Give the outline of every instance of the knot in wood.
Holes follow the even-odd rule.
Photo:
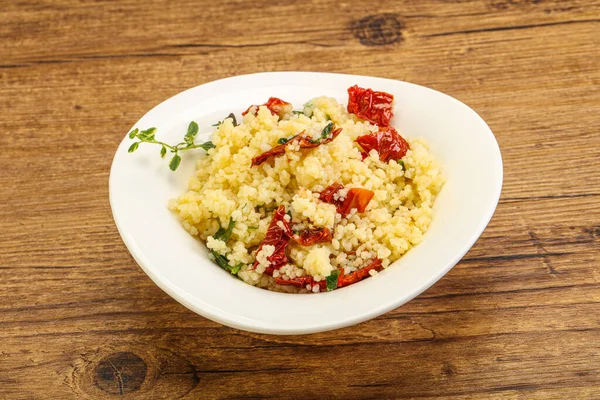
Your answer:
[[[94,380],[96,385],[102,390],[107,393],[121,395],[135,391],[139,389],[146,378],[147,370],[147,366],[143,359],[131,352],[119,352],[111,354],[100,361],[94,371]]]
[[[403,26],[397,14],[384,13],[386,14],[380,14],[370,15],[352,23],[352,34],[359,40],[361,44],[368,46],[379,46],[391,44],[402,41],[402,30]]]

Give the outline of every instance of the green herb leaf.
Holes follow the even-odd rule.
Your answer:
[[[304,112],[303,111],[293,110],[292,113],[296,115],[304,115]]]
[[[192,145],[194,142],[194,138],[198,132],[198,125],[195,121],[191,121],[188,127],[187,133],[184,137],[184,142],[188,144],[188,145]]]
[[[232,120],[233,125],[234,127],[238,125],[235,115],[232,113],[230,113],[227,117],[227,118],[231,118]]]
[[[164,158],[166,154],[167,151],[165,146],[164,145],[161,147],[160,154],[161,158]]]
[[[131,153],[135,151],[138,147],[140,142],[135,142],[128,148],[128,152]]]
[[[230,217],[229,225],[228,226],[225,232],[222,236],[222,240],[225,242],[227,242],[229,241],[232,234],[233,229],[235,224],[235,221]]]
[[[258,227],[254,226],[249,226],[248,229],[249,231],[253,231],[258,229]]]
[[[311,140],[312,143],[320,143],[321,141],[322,140],[328,138],[334,125],[333,122],[331,122],[327,124],[322,131],[319,138],[315,140]]]
[[[215,257],[215,260],[218,265],[222,268],[226,270],[227,270],[231,267],[229,267],[228,259],[224,256],[218,253],[213,250],[211,250],[212,255]]]
[[[337,288],[338,280],[338,279],[340,272],[339,270],[334,270],[326,279],[327,291],[331,291]]]
[[[181,161],[181,157],[176,153],[172,158],[169,164],[169,168],[173,171],[175,171],[179,166]]]
[[[321,133],[321,139],[325,139],[325,138],[329,137],[329,136],[334,125],[333,122],[329,122],[324,128]]]
[[[260,208],[261,208],[267,213],[269,213],[273,211],[279,207],[275,205],[268,206],[265,204],[263,205],[258,206],[257,212],[259,212]]]
[[[228,242],[231,236],[235,223],[235,221],[230,217],[229,223],[227,228],[226,229],[220,226],[219,230],[212,237],[216,240],[221,240],[224,242]]]
[[[138,135],[137,135],[140,140],[153,140],[157,129],[153,127],[140,132]]]
[[[213,250],[211,250],[211,252],[218,266],[234,275],[237,275],[244,263],[240,263],[235,266],[230,266],[227,257],[222,255],[218,253]]]
[[[276,142],[281,145],[285,144],[290,140],[287,138],[281,138]]]
[[[199,146],[199,147],[207,151],[210,149],[217,147],[210,141],[208,141],[200,145]]]
[[[221,125],[225,120],[225,119],[230,118],[232,119],[232,123],[234,127],[239,125],[238,124],[235,115],[232,113],[230,113],[224,120],[220,121],[219,121],[215,124],[211,125],[217,127]]]
[[[188,130],[186,134],[187,136],[191,136],[193,137],[198,133],[199,127],[198,129],[198,125],[195,121],[191,121],[189,125],[188,126]]]
[[[400,160],[396,160],[398,164],[400,164],[402,166],[403,170],[406,170],[405,164],[403,160],[399,159]]]
[[[314,112],[315,105],[311,102],[313,101],[308,101],[310,102],[305,103],[303,108],[303,112],[306,116],[310,118],[313,116]]]
[[[243,263],[240,263],[233,267],[230,267],[230,270],[231,274],[236,275],[237,275],[243,265]]]
[[[137,128],[136,128],[129,133],[129,138],[132,139],[139,133],[139,129]]]

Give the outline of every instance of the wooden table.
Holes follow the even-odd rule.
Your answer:
[[[229,398],[574,399],[600,399],[600,1],[520,0],[407,0],[394,2],[317,0],[296,4],[291,1],[216,2],[166,1],[2,1],[0,5],[0,158],[0,399],[128,398],[132,399]],[[328,71],[379,76],[419,83],[450,94],[470,105],[489,123],[501,146],[505,168],[504,188],[498,209],[486,231],[464,259],[432,288],[408,304],[374,320],[350,328],[307,336],[283,337],[254,334],[227,328],[188,311],[156,287],[134,262],[122,242],[111,217],[107,181],[114,151],[128,129],[152,106],[187,88],[231,75],[280,70]]]

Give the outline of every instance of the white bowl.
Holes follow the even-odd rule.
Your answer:
[[[375,277],[332,292],[306,295],[283,294],[252,287],[222,270],[207,258],[207,249],[183,229],[175,215],[167,209],[167,201],[185,191],[188,178],[193,174],[196,157],[204,150],[182,153],[183,162],[176,172],[169,171],[168,161],[160,158],[158,145],[142,145],[133,155],[126,152],[132,141],[126,137],[119,146],[113,161],[109,180],[110,201],[116,225],[127,247],[140,266],[157,285],[183,305],[207,318],[232,327],[250,331],[274,334],[304,334],[340,328],[374,318],[411,300],[436,282],[456,264],[479,237],[494,213],[501,191],[503,170],[499,147],[489,127],[472,109],[455,99],[437,91],[409,83],[381,78],[324,73],[278,72],[239,76],[208,83],[185,91],[158,105],[141,118],[134,126],[143,129],[154,126],[158,129],[156,138],[173,144],[181,140],[190,121],[197,120],[201,132],[212,132],[211,125],[233,112],[238,114],[250,105],[263,103],[271,96],[283,98],[298,108],[309,99],[323,95],[334,97],[343,104],[347,103],[347,88],[355,84],[393,94],[396,101],[392,123],[406,137],[425,137],[442,168],[447,181],[435,203],[433,220],[423,242]],[[209,138],[198,134],[197,142]]]

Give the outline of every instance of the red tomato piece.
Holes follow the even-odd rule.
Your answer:
[[[317,228],[315,229],[305,229],[301,231],[293,237],[296,242],[304,246],[309,246],[318,243],[332,242],[332,234],[330,229],[326,228]]]
[[[374,195],[373,191],[367,189],[357,188],[350,188],[345,199],[336,199],[334,195],[344,188],[344,186],[336,182],[329,186],[320,194],[319,199],[324,202],[335,205],[340,214],[345,215],[349,213],[351,209],[356,208],[358,212],[364,212],[370,201]]]
[[[274,278],[275,282],[276,283],[280,285],[291,285],[303,288],[310,284],[312,287],[313,281],[313,280],[312,276],[301,276],[303,277],[299,277],[288,279],[290,280],[285,280],[281,278]]]
[[[293,234],[290,229],[289,224],[285,219],[285,206],[281,205],[275,212],[268,228],[267,233],[265,238],[259,247],[256,253],[260,252],[264,245],[271,245],[275,246],[275,250],[271,256],[267,257],[267,259],[270,263],[269,267],[271,268],[278,269],[289,261],[286,255],[286,249],[290,241],[290,238]],[[255,269],[258,264],[258,260],[254,262],[252,269]],[[283,229],[280,225],[279,222],[283,224]]]
[[[299,277],[288,279],[290,280],[285,280],[281,278],[274,278],[275,282],[280,285],[291,285],[296,286],[302,288],[306,288],[307,285],[310,285],[312,288],[315,284],[319,286],[321,291],[326,291],[327,289],[326,280],[315,282],[312,276],[303,276]]]
[[[322,201],[327,203],[336,205],[337,208],[342,204],[343,201],[336,199],[334,195],[344,188],[344,186],[336,182],[335,181],[332,185],[328,186],[325,190],[320,193],[319,198]]]
[[[369,89],[361,88],[355,85],[348,89],[349,99],[347,109],[349,113],[353,113],[360,118],[380,126],[388,126],[393,115],[393,95],[385,92],[380,92]]]
[[[392,127],[380,127],[378,132],[373,133],[366,135],[360,136],[355,140],[363,148],[363,160],[367,155],[373,148],[378,152],[380,160],[383,162],[388,162],[391,160],[400,160],[406,153],[410,147],[407,141]]]
[[[292,138],[284,144],[280,144],[252,159],[251,167],[252,166],[260,165],[269,158],[285,154],[285,148],[292,143],[298,143],[301,149],[305,149],[318,147],[320,145],[327,144],[334,140],[341,132],[342,128],[337,128],[331,132],[330,136],[319,141],[315,141],[311,138],[306,136],[304,131]]]
[[[264,105],[270,110],[273,115],[278,115],[281,119],[283,113],[285,110],[285,106],[289,105],[291,104],[287,102],[275,97],[270,97],[268,101]],[[251,108],[254,107],[258,108],[259,106],[252,105],[247,110],[242,113],[243,116],[250,112]],[[256,110],[255,112],[254,114],[256,114]]]
[[[364,279],[370,276],[369,271],[372,270],[380,271],[383,270],[382,263],[381,259],[375,258],[369,265],[363,268],[346,275],[344,275],[340,278],[338,278],[338,288],[341,287],[348,286]]]
[[[351,209],[356,208],[359,213],[363,213],[374,195],[373,191],[367,189],[357,188],[351,188],[348,192],[346,198],[342,204],[339,208],[340,214],[345,215],[349,213]]]
[[[314,148],[331,142],[340,134],[342,130],[341,128],[336,128],[338,129],[333,130],[327,138],[321,139],[316,141],[309,137],[305,135],[301,134],[290,140],[288,143],[294,141],[299,143],[300,148],[304,149],[309,148]]]
[[[251,166],[256,166],[261,164],[270,158],[284,154],[285,154],[285,147],[288,145],[289,141],[287,143],[278,145],[254,158],[252,160]]]

